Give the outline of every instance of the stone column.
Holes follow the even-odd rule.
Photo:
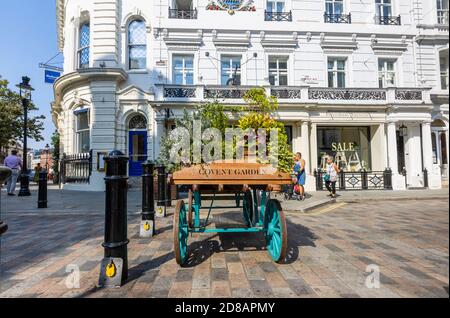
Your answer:
[[[156,128],[154,134],[154,160],[158,160],[161,149],[161,140],[163,136],[164,138],[165,132],[165,120],[166,120],[165,116],[158,114],[157,114],[155,119],[156,121]]]
[[[422,146],[423,154],[422,152],[423,159],[424,169],[427,169],[429,173],[432,173],[433,169],[433,161],[432,144],[431,125],[432,124],[428,121],[422,123]]]
[[[397,147],[396,126],[396,122],[388,122],[387,129],[387,137],[388,159],[388,166],[392,171],[393,175],[397,175],[399,173],[398,168],[398,152]]]
[[[301,146],[300,153],[301,151],[303,157],[306,161],[306,165],[305,169],[307,174],[311,174],[311,166],[312,168],[310,153],[310,145],[309,126],[309,122],[305,121],[301,123]]]

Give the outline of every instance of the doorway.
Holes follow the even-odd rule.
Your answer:
[[[143,171],[142,164],[147,160],[148,156],[148,144],[147,121],[143,115],[136,115],[130,120],[129,129],[128,147],[129,149],[129,177],[135,177],[142,176]]]

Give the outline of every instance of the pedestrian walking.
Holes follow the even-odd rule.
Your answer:
[[[17,184],[17,180],[19,176],[20,172],[22,168],[22,160],[17,156],[17,152],[16,150],[12,150],[10,155],[6,157],[6,158],[4,162],[5,166],[11,169],[12,173],[10,177],[8,178],[7,183],[7,192],[9,196],[14,196],[15,194],[15,189]]]
[[[326,174],[324,175],[324,179],[327,190],[330,192],[329,196],[333,198],[336,198],[336,183],[338,179],[338,175],[340,171],[339,167],[334,163],[334,158],[331,156],[327,156]]]
[[[300,196],[300,200],[304,200],[305,198],[305,193],[304,186],[306,182],[306,173],[305,169],[306,165],[306,160],[302,159],[302,155],[299,151],[295,156],[294,173],[296,174],[297,180],[296,184]]]

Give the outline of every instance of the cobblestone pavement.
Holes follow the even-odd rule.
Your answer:
[[[129,215],[129,281],[121,289],[96,289],[102,256],[103,217],[100,213],[86,214],[55,213],[51,214],[17,213],[5,214],[10,228],[1,240],[0,257],[0,297],[448,297],[449,271],[449,213],[448,200],[419,200],[348,204],[340,203],[307,214],[287,213],[289,244],[287,263],[281,265],[273,263],[264,248],[264,240],[261,234],[194,235],[189,241],[190,262],[184,269],[177,266],[172,251],[172,216],[157,221],[157,236],[153,239],[141,239],[137,236],[139,216]],[[368,264],[380,267],[380,288],[367,288]],[[77,265],[80,271],[80,289],[69,289],[66,285],[70,265]],[[226,222],[225,215],[218,214],[214,221]],[[239,218],[239,214],[232,212],[226,215]]]

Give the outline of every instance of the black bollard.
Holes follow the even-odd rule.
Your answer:
[[[140,237],[152,237],[155,232],[155,216],[154,193],[154,179],[153,175],[154,173],[155,165],[152,161],[148,161],[142,164],[143,169],[142,196],[142,219],[140,233]]]
[[[38,198],[38,208],[41,209],[47,208],[47,184],[48,186],[47,180],[48,176],[46,170],[44,170],[39,173],[39,179]]]
[[[104,242],[102,245],[104,248],[104,257],[101,268],[99,284],[102,287],[120,287],[128,277],[128,271],[127,248],[129,241],[127,237],[127,194],[128,184],[127,169],[128,157],[119,151],[113,151],[105,158],[106,166],[106,172],[105,183],[106,187],[105,202],[105,225]]]
[[[167,176],[165,171],[165,167],[162,165],[158,165],[156,168],[158,172],[158,184],[157,211],[157,216],[161,217],[165,217],[166,215],[166,203],[167,181]]]

